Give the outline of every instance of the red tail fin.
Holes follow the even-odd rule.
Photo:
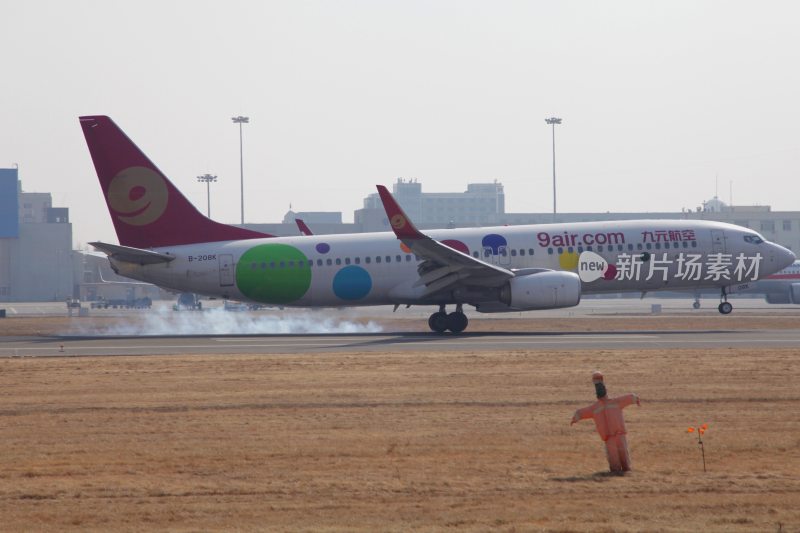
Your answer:
[[[121,245],[139,248],[148,248],[205,242],[272,237],[272,235],[257,232],[216,222],[202,215],[108,116],[86,116],[80,118],[81,126]]]
[[[295,220],[296,224],[303,235],[308,236],[313,235],[312,231],[310,229],[302,219],[295,218]]]

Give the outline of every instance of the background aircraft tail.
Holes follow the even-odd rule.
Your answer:
[[[148,248],[207,242],[272,237],[271,235],[215,222],[198,211],[108,116],[83,116],[80,121],[120,244],[124,246],[139,248]]]

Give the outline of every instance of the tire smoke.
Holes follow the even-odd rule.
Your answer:
[[[376,333],[382,331],[382,327],[372,321],[362,322],[338,318],[332,315],[340,312],[335,310],[310,311],[306,310],[254,311],[227,311],[221,308],[199,311],[174,311],[164,306],[143,314],[139,314],[132,320],[128,320],[124,323],[107,327],[95,327],[90,331],[74,331],[70,334],[121,336],[221,335],[298,334],[307,334]]]

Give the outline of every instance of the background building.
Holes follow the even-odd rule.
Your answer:
[[[496,180],[492,183],[478,183],[468,184],[466,192],[438,193],[423,193],[421,183],[416,180],[405,180],[399,178],[393,185],[393,194],[400,205],[418,227],[427,229],[448,227],[483,226],[489,225],[505,212],[505,206],[503,186]],[[386,231],[390,229],[378,193],[373,193],[364,199],[364,208],[354,211],[354,223],[364,231]]]
[[[72,245],[72,229],[67,208],[52,208],[52,196],[48,193],[30,193],[22,191],[17,169],[0,169],[0,301],[55,301],[70,298],[73,294]]]
[[[74,297],[81,300],[120,306],[137,306],[143,299],[158,300],[175,298],[170,293],[152,284],[137,282],[114,273],[105,254],[94,252],[90,249],[85,251],[75,251],[72,256],[72,267],[74,291]]]

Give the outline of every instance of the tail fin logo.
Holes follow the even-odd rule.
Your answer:
[[[168,188],[163,178],[156,172],[149,168],[136,166],[127,168],[121,171],[110,181],[107,194],[107,199],[109,206],[119,220],[133,226],[144,226],[152,223],[159,219],[166,210],[168,199]]]
[[[392,227],[397,230],[401,230],[406,226],[407,222],[404,216],[400,214],[396,214],[391,218],[390,222]]]

